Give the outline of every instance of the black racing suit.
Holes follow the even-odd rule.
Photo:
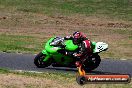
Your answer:
[[[86,50],[85,43],[82,41],[89,40],[86,38],[81,38],[81,39],[80,43],[76,44],[77,45],[80,47],[76,50],[74,51],[66,51],[66,55],[71,56],[74,58],[75,58],[76,61],[80,61],[81,57],[87,53],[87,48]],[[74,42],[74,38],[72,37],[66,38],[68,37],[64,37],[65,40],[73,40],[73,44]],[[75,57],[74,54],[81,54],[81,56],[79,57]]]

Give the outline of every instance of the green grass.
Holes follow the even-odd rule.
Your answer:
[[[131,36],[130,34],[129,39],[132,39],[132,35]]]
[[[14,11],[15,12],[20,11],[25,12],[40,13],[44,13],[50,15],[60,14],[61,15],[76,14],[93,15],[98,16],[103,15],[108,16],[112,18],[117,18],[125,20],[132,20],[132,12],[131,8],[132,4],[131,0],[0,0],[0,10],[8,10],[10,12]]]
[[[5,74],[10,73],[9,69],[6,69],[0,68],[0,74]]]
[[[15,35],[11,35],[1,34],[0,37],[0,50],[6,52],[26,52],[30,53],[28,52],[32,53],[36,51],[39,51],[41,48],[40,49],[41,45],[40,43],[36,41],[37,39],[31,36],[25,36]]]
[[[114,30],[110,29],[112,30],[108,30],[104,32],[103,30],[101,30],[97,32],[95,32],[99,34],[89,35],[89,36],[92,42],[93,41],[103,41],[109,44],[109,48],[108,51],[104,52],[100,54],[101,58],[105,58],[122,59],[131,59],[132,55],[131,54],[132,45],[131,44],[131,31],[129,30],[121,30],[123,29]],[[15,52],[26,53],[36,53],[36,54],[45,48],[43,48],[43,47],[46,42],[49,38],[45,37],[44,38],[40,38],[37,36],[32,36],[26,35],[28,36],[20,35],[14,35],[3,33],[4,34],[0,34],[0,51],[9,52],[13,52],[17,53]],[[108,36],[110,38],[104,38],[104,35],[103,35],[98,35],[104,33],[102,32],[107,33],[108,33]],[[93,31],[95,30],[90,30],[90,33],[94,33]],[[88,31],[84,33],[87,33],[85,34],[89,33],[89,31]],[[45,34],[43,33],[41,34],[39,35],[41,35]],[[107,35],[107,34],[105,34],[106,37]]]
[[[68,73],[54,72],[47,72],[49,71],[42,73],[29,72],[23,71],[24,72],[15,71],[11,71],[8,69],[6,69],[0,68],[0,74],[10,74],[21,75],[35,78],[38,77],[36,78],[40,77],[38,78],[43,78],[55,80],[57,79],[58,81],[62,81],[63,84],[65,81],[66,81],[70,83],[71,82],[76,81],[74,80],[75,76],[74,74]]]

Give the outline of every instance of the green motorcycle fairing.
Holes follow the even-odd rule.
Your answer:
[[[65,43],[66,47],[65,48],[66,50],[73,51],[77,49],[79,47],[77,45],[73,44],[72,40],[67,40]]]
[[[55,38],[51,38],[46,44],[45,46],[45,50],[42,51],[42,53],[46,55],[46,56],[43,61],[47,61],[49,58],[53,58],[55,62],[63,65],[66,65],[72,62],[73,62],[73,58],[69,57],[71,56],[66,56],[61,54],[56,51],[62,48],[58,47],[52,46],[50,44],[53,40]],[[65,46],[66,45],[65,49],[71,51],[73,51],[77,49],[78,47],[78,46],[73,44],[72,40],[68,40],[64,41]]]

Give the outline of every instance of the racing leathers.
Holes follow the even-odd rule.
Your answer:
[[[78,49],[74,51],[65,51],[65,55],[72,56],[74,58],[75,58],[76,61],[81,61],[81,59],[85,58],[86,55],[90,56],[92,52],[91,43],[91,41],[85,37],[81,39],[81,42],[76,45],[78,45]],[[73,37],[67,37],[69,38],[65,37],[63,38],[66,40],[70,40],[68,39],[73,40]],[[74,44],[74,41],[73,42]]]

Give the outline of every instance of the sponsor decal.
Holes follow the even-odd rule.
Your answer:
[[[87,75],[83,76],[85,77],[87,82],[90,83],[130,83],[131,79],[130,75],[126,74],[120,74],[122,75],[118,74],[102,74],[104,75],[100,74],[102,75]]]

